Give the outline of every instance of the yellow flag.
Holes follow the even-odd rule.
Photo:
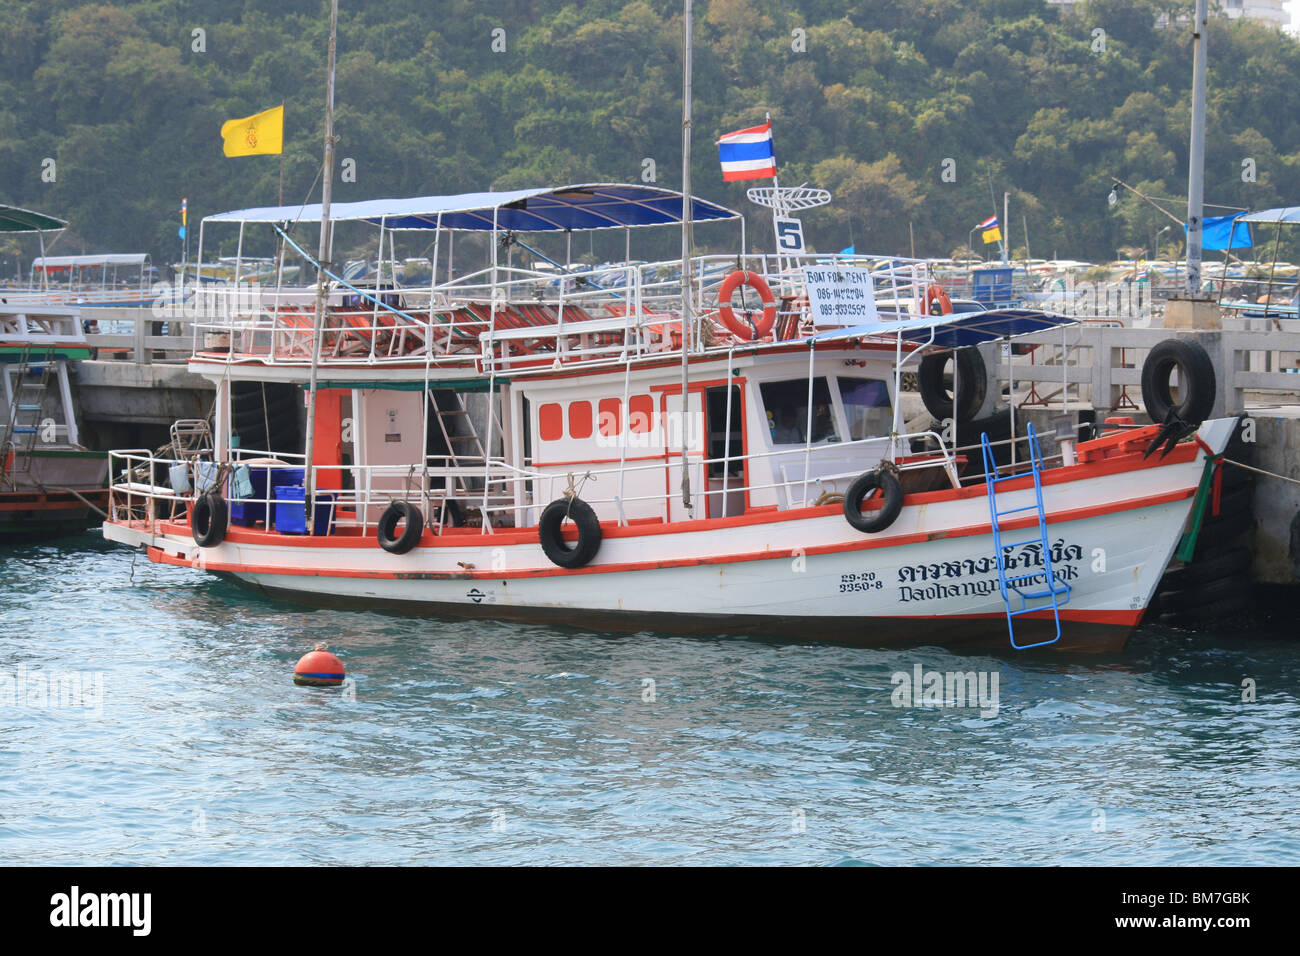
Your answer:
[[[224,155],[228,157],[282,153],[284,107],[282,105],[245,118],[228,120],[220,130],[224,140]]]
[[[982,239],[985,244],[990,244],[1001,240],[1002,235],[998,226],[982,232]]]

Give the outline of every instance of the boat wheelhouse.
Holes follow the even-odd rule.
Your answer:
[[[690,633],[760,633],[872,643],[936,643],[1118,649],[1136,626],[1183,532],[1208,454],[1223,450],[1233,421],[1211,421],[1160,457],[1143,457],[1158,426],[1076,443],[1072,432],[1045,458],[1036,435],[956,449],[948,428],[905,429],[899,398],[901,374],[926,355],[1059,326],[1063,318],[1020,308],[929,316],[945,299],[926,262],[890,256],[702,255],[681,263],[632,261],[632,232],[651,226],[732,228],[745,251],[744,219],[725,207],[648,185],[582,184],[570,187],[334,205],[328,219],[378,228],[376,280],[350,283],[321,264],[322,284],[309,288],[243,283],[203,286],[185,308],[195,339],[189,367],[217,387],[213,421],[180,424],[169,449],[113,451],[108,539],[145,549],[150,559],[229,576],[264,592],[307,601]],[[206,218],[199,234],[232,226],[273,230],[281,264],[292,251],[311,261],[294,234],[321,211],[310,206],[244,210]],[[431,278],[422,288],[383,281],[383,259],[396,263],[396,237],[416,229],[432,236]],[[601,230],[624,230],[626,262],[574,271],[572,236]],[[547,233],[564,237],[563,263],[531,246]],[[483,266],[455,273],[476,233]]]

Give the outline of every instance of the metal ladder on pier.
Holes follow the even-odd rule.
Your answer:
[[[439,389],[430,392],[431,412],[436,419],[447,450],[446,461],[455,469],[487,465],[487,455],[474,422],[470,418],[459,392]],[[483,489],[481,483],[477,488],[461,473],[452,478],[452,487],[446,499],[460,501],[460,507],[476,507],[482,501]],[[489,488],[489,504],[497,504],[514,500],[504,493],[492,494]],[[500,482],[501,479],[474,479],[474,481]],[[438,500],[441,511],[442,496],[431,495]],[[499,418],[494,424],[500,433]]]
[[[1047,534],[1041,482],[1042,458],[1035,427],[1029,423],[1027,438],[1035,498],[1034,504],[1002,509],[998,507],[996,491],[998,483],[1024,478],[1023,474],[999,477],[991,445],[987,433],[981,435],[988,501],[1000,590],[1005,605],[1011,646],[1016,649],[1026,649],[1056,643],[1061,637],[1060,606],[1068,602],[1070,595],[1070,584],[1055,578]],[[1056,625],[1056,634],[1052,639],[1026,644],[1016,643],[1015,618],[1028,613],[1050,610]],[[1037,519],[1037,534],[1024,539],[1008,542],[1003,541],[1002,518],[1025,512],[1034,512]],[[1036,544],[1040,549],[1043,571],[1034,573],[1008,575],[1008,559],[1013,557],[1016,549]],[[1015,597],[1019,599],[1019,606],[1013,606]]]
[[[32,457],[41,428],[42,416],[53,367],[51,348],[46,347],[38,365],[33,365],[31,344],[26,344],[14,371],[12,389],[6,381],[6,391],[9,405],[8,416],[3,434],[0,438],[0,466],[5,484],[16,487],[15,475],[31,473]],[[38,371],[39,375],[33,379],[32,371]]]

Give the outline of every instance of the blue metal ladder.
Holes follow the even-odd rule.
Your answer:
[[[1060,640],[1061,632],[1059,607],[1069,601],[1070,585],[1055,577],[1047,535],[1041,483],[1042,458],[1034,424],[1028,423],[1028,444],[1035,495],[1034,504],[1000,510],[997,505],[996,487],[999,483],[1024,478],[1023,474],[998,477],[992,449],[987,433],[982,433],[981,438],[988,500],[1000,590],[1006,610],[1011,646],[1018,650],[1051,644]],[[1013,618],[1035,611],[1046,611],[1049,607],[1056,622],[1056,635],[1052,639],[1029,644],[1017,644]],[[1038,523],[1037,536],[1006,543],[1002,540],[1001,520],[1004,516],[1028,511],[1036,511]],[[1007,576],[1007,560],[1016,548],[1034,544],[1040,545],[1043,564],[1042,573]],[[1013,594],[1019,598],[1019,607],[1013,607]],[[1047,599],[1050,603],[1030,604]]]

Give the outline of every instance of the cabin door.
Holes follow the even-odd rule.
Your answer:
[[[421,501],[423,474],[421,459],[426,423],[423,412],[424,392],[415,390],[361,389],[356,392],[359,406],[355,418],[355,434],[358,470],[358,494],[368,501],[366,520],[372,523],[378,520],[389,503],[394,500]]]
[[[706,390],[705,425],[707,440],[707,478],[708,482],[706,515],[710,518],[735,517],[744,514],[746,481],[743,400],[743,389],[738,385],[731,385],[729,403],[727,386],[711,387]]]
[[[681,521],[686,517],[681,498],[681,450],[685,441],[694,518],[734,517],[744,513],[745,445],[743,431],[742,383],[732,383],[730,419],[728,413],[727,385],[690,387],[685,417],[682,413],[679,388],[665,391],[660,398],[661,433],[664,440],[669,521]]]

